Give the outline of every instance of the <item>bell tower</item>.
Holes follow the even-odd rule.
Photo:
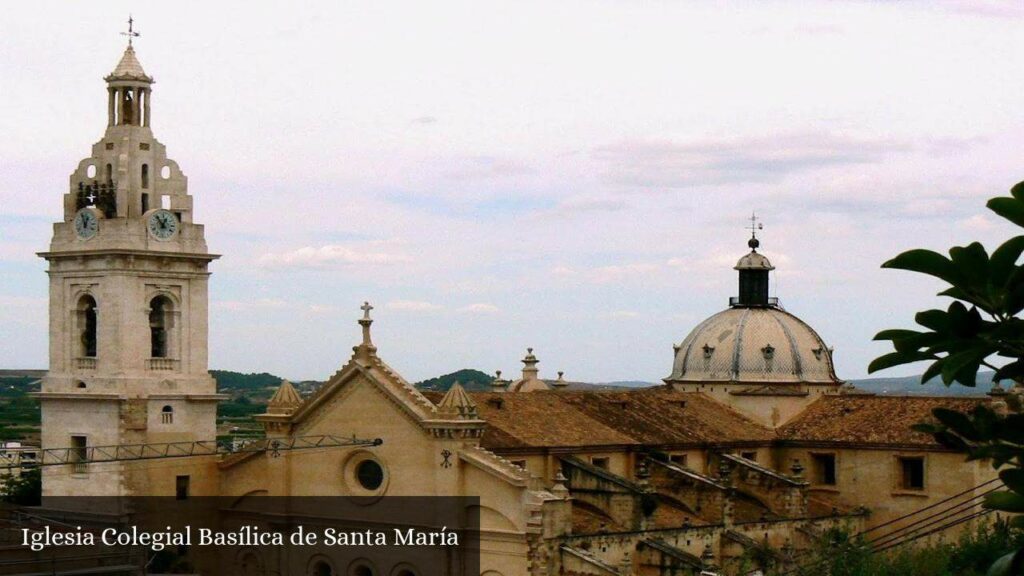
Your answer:
[[[144,72],[130,39],[138,35],[129,24],[129,43],[114,71],[105,77],[107,130],[70,176],[69,187],[63,198],[63,219],[55,224],[49,251],[38,254],[49,262],[49,370],[39,394],[42,414],[42,444],[44,448],[71,448],[69,465],[43,467],[43,495],[169,495],[184,487],[200,494],[203,473],[190,458],[154,462],[88,463],[92,447],[211,440],[216,437],[216,384],[208,372],[208,265],[219,256],[208,253],[203,227],[193,221],[193,201],[187,190],[187,178],[154,137],[151,126],[153,78]]]

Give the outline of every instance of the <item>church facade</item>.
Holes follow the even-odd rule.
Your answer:
[[[679,341],[663,386],[598,393],[540,377],[537,355],[528,350],[520,379],[495,379],[489,392],[468,392],[457,384],[445,393],[423,393],[387,365],[372,338],[371,306],[365,304],[352,354],[316,393],[304,398],[285,381],[258,418],[270,439],[339,435],[382,439],[378,446],[168,459],[160,463],[92,462],[90,450],[98,446],[132,446],[215,439],[217,386],[207,371],[208,277],[213,259],[192,210],[187,179],[150,130],[152,83],[130,45],[107,82],[108,123],[104,136],[73,172],[46,259],[50,278],[50,369],[40,393],[44,447],[70,447],[70,463],[43,469],[43,496],[78,495],[280,496],[479,496],[481,575],[492,576],[694,574],[717,569],[729,574],[764,561],[789,562],[832,527],[858,531],[884,524],[973,489],[994,476],[987,462],[970,462],[909,428],[939,406],[965,410],[986,399],[879,397],[857,391],[835,376],[831,350],[813,329],[769,297],[770,262],[754,237],[737,267],[740,294]],[[329,558],[309,559],[308,574],[405,576],[434,574],[427,566],[396,565],[388,556],[368,556],[351,565],[332,565]],[[254,553],[238,562],[238,574],[273,573],[275,559]]]

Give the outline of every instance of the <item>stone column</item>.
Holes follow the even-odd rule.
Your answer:
[[[119,124],[123,123],[124,115],[123,96],[122,92],[122,88],[115,88],[114,91],[115,104],[116,124],[120,125]]]
[[[134,101],[135,112],[133,116],[133,120],[135,125],[142,126],[142,89],[137,87],[133,89],[133,91],[135,96]]]
[[[114,106],[115,102],[115,91],[113,87],[108,87],[108,126],[113,126],[115,118],[115,110]]]
[[[146,88],[144,91],[145,97],[144,122],[145,128],[150,126],[151,95],[152,93],[150,88]]]

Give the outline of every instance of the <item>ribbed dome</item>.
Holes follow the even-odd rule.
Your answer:
[[[759,308],[736,307],[715,314],[697,326],[677,349],[672,374],[666,381],[696,382],[730,382],[755,384],[774,383],[812,383],[831,384],[839,382],[835,375],[830,351],[821,338],[813,329],[795,316],[775,307]]]

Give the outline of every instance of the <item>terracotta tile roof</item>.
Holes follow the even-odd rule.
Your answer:
[[[576,446],[693,444],[735,441],[769,441],[774,438],[771,431],[752,422],[731,409],[702,394],[674,392],[664,386],[623,392],[539,391],[524,393],[501,393],[481,392],[471,393],[481,416],[489,424],[481,443],[487,449]]]
[[[941,407],[967,412],[980,403],[988,402],[985,398],[898,396],[823,396],[812,404],[792,421],[778,430],[779,439],[816,442],[866,444],[873,445],[901,445],[931,447],[939,446],[930,435],[914,432],[909,428],[914,424],[925,421],[931,421],[931,410]]]
[[[570,447],[596,445],[634,445],[639,443],[627,434],[599,422],[565,401],[563,392],[535,391],[522,393],[497,393],[483,392],[470,394],[477,403],[479,416],[489,424],[480,443],[487,449],[503,448],[562,446]]]

